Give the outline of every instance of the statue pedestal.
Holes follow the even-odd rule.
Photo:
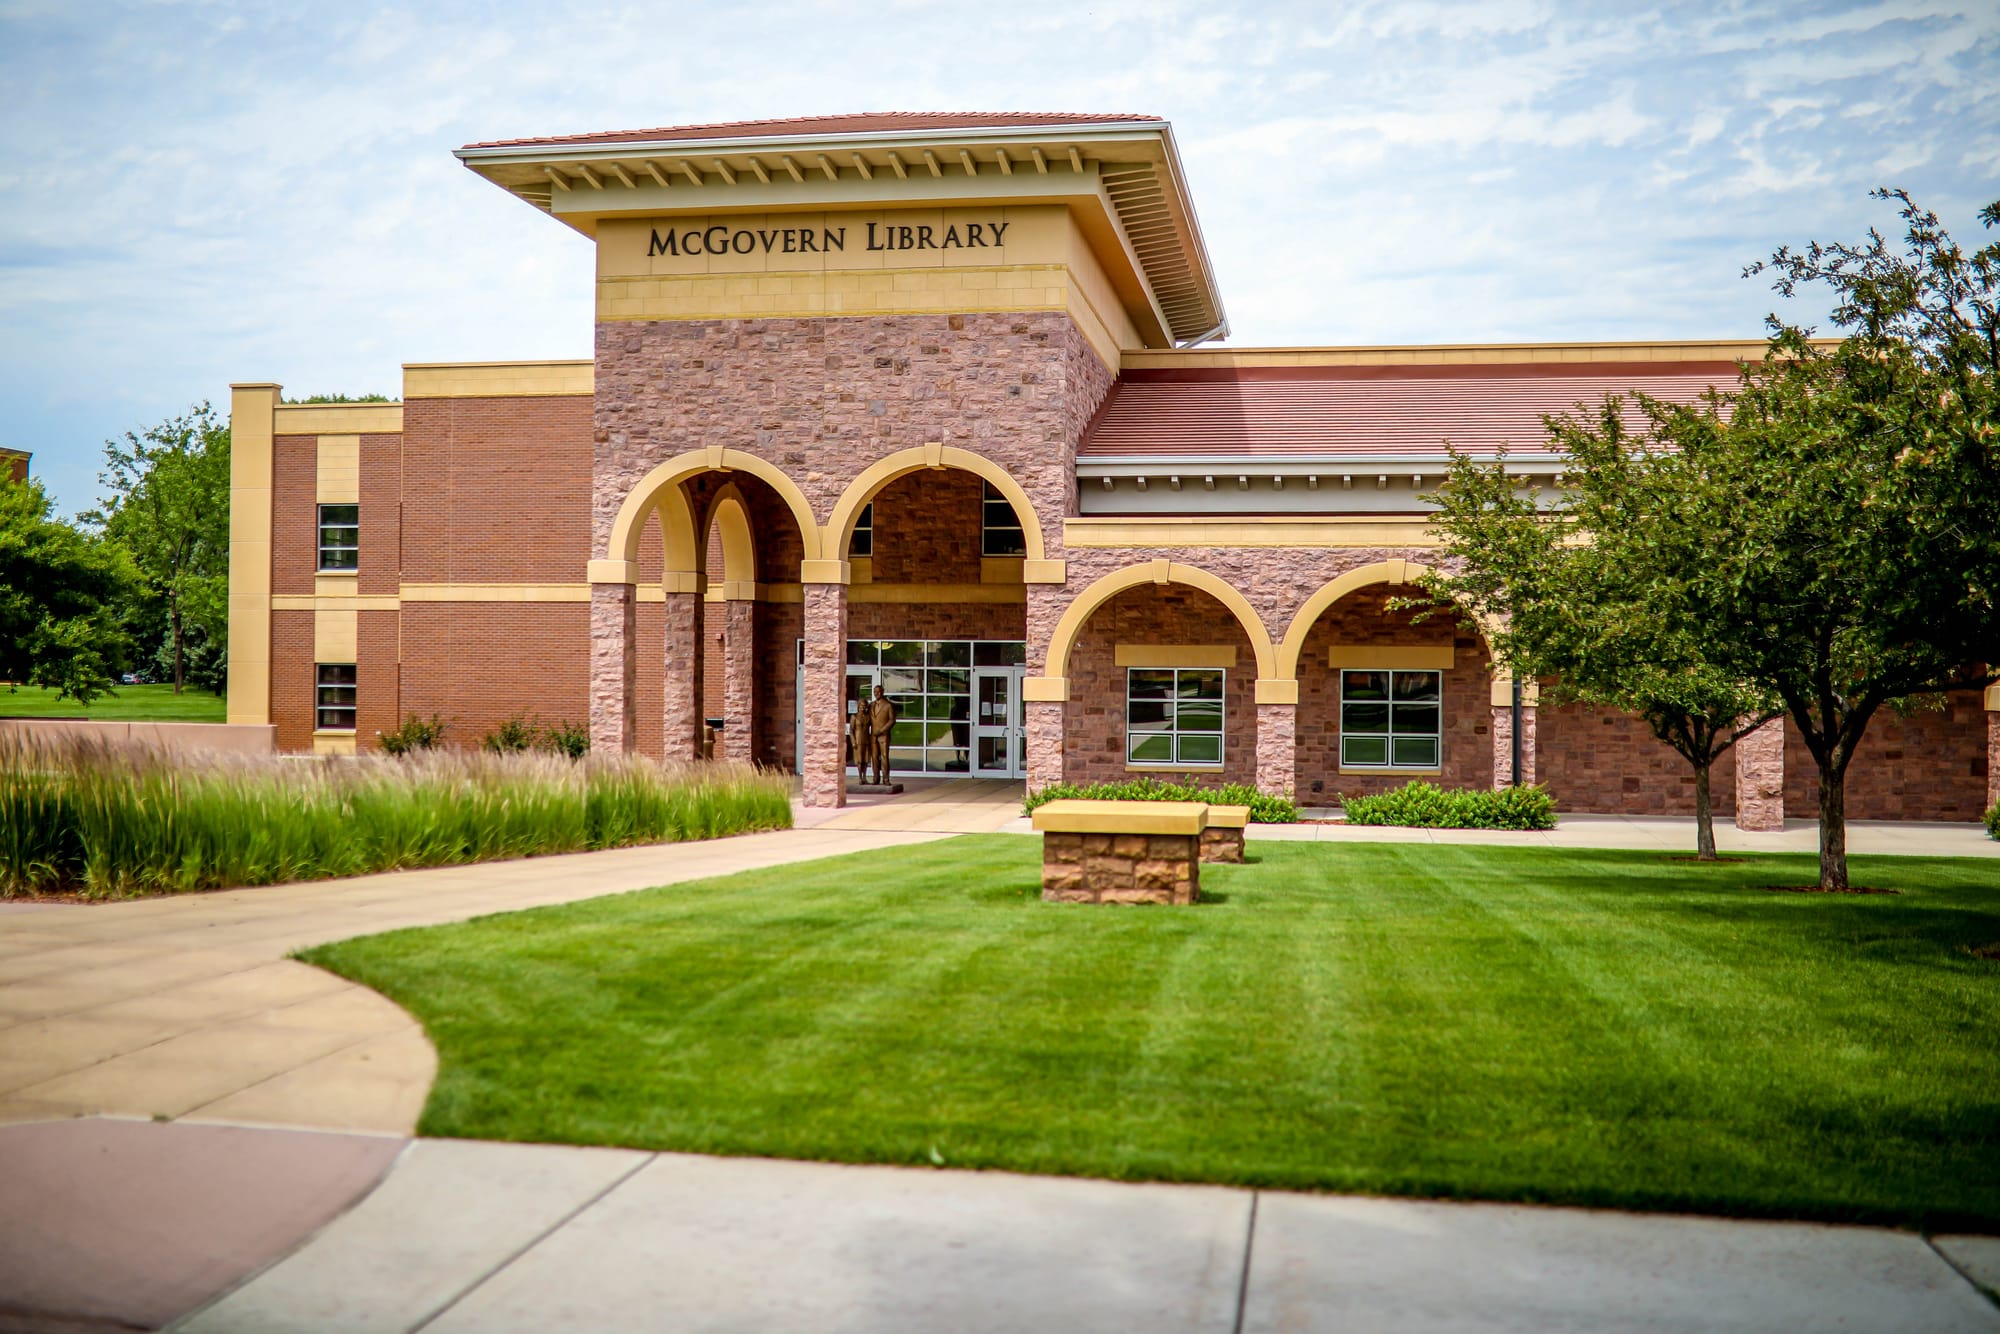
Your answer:
[[[891,795],[900,794],[905,790],[901,782],[893,782],[884,784],[849,782],[845,790],[850,794],[873,795]]]

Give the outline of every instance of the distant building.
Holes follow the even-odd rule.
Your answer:
[[[844,715],[877,684],[900,706],[891,762],[902,773],[1083,781],[1147,774],[1253,781],[1314,803],[1422,778],[1477,787],[1542,780],[1567,811],[1654,814],[1692,810],[1692,774],[1632,716],[1582,707],[1547,708],[1496,670],[1480,635],[1388,606],[1436,554],[1423,499],[1444,474],[1446,440],[1549,484],[1564,462],[1546,448],[1540,415],[1636,388],[1679,402],[1730,381],[1761,341],[1226,349],[1226,317],[1167,122],[1146,116],[893,115],[709,125],[468,145],[466,166],[597,243],[595,351],[582,361],[407,366],[399,404],[284,405],[276,384],[235,385],[230,719],[274,723],[287,750],[352,751],[411,716],[441,715],[462,743],[517,714],[588,723],[596,749],[690,758],[715,719],[719,753],[799,771],[809,803],[844,800]],[[1988,701],[1973,692],[1936,711],[1881,718],[1851,772],[1848,811],[1855,818],[1974,819],[1992,798]],[[1716,804],[1754,824],[1814,808],[1814,768],[1777,725],[1716,772]]]
[[[0,466],[11,480],[18,482],[25,481],[29,474],[29,468],[32,452],[4,447],[0,447]]]

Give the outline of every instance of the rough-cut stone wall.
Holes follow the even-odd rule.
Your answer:
[[[955,470],[926,470],[901,477],[878,492],[874,501],[874,530],[873,583],[940,583],[979,584],[982,571],[982,478]]]
[[[1210,768],[1177,769],[1165,766],[1144,766],[1143,771],[1177,777],[1183,774],[1232,782],[1256,781],[1255,659],[1250,645],[1230,611],[1203,591],[1180,585],[1147,585],[1123,591],[1095,611],[1079,636],[1070,661],[1070,698],[1065,708],[1064,774],[1072,782],[1118,781],[1129,776],[1126,758],[1126,669],[1115,665],[1116,644],[1230,646],[1237,649],[1237,662],[1225,677],[1224,762],[1220,771]]]
[[[1328,664],[1333,646],[1455,647],[1455,665],[1442,676],[1441,770],[1429,779],[1447,787],[1488,787],[1493,780],[1492,750],[1488,735],[1491,676],[1490,659],[1479,639],[1457,628],[1453,617],[1438,614],[1418,623],[1415,612],[1392,610],[1387,605],[1392,597],[1411,595],[1414,590],[1379,584],[1348,595],[1322,614],[1307,637],[1299,660],[1296,760],[1297,794],[1302,804],[1329,804],[1334,792],[1365,796],[1407,784],[1409,776],[1339,772],[1339,673]]]
[[[1752,831],[1773,831],[1782,829],[1787,812],[1785,806],[1786,730],[1782,721],[1772,721],[1740,738],[1733,748],[1737,827]]]
[[[952,639],[1019,640],[1023,638],[1023,605],[1016,603],[894,603],[861,602],[849,597],[849,636],[854,639]]]
[[[1969,691],[1951,694],[1944,709],[1922,710],[1905,716],[1885,707],[1875,715],[1847,772],[1845,808],[1848,819],[1969,821],[1978,819],[1988,804],[1987,722],[1981,692]],[[1796,729],[1787,719],[1785,753],[1785,806],[1789,816],[1810,819],[1818,817],[1819,788],[1816,765]]]
[[[762,602],[755,604],[759,755],[761,763],[797,772],[796,745],[798,650],[803,633],[803,604]]]
[[[844,805],[845,769],[844,719],[845,651],[847,635],[845,586],[816,584],[806,586],[804,606],[804,646],[805,732],[803,742],[802,789],[807,806]]]
[[[1515,785],[1514,711],[1511,702],[1506,705],[1490,705],[1491,735],[1492,786],[1496,789]],[[1524,704],[1520,712],[1519,785],[1528,786],[1541,781],[1538,771],[1538,709]]]
[[[1685,816],[1694,814],[1694,770],[1679,753],[1656,737],[1643,719],[1616,711],[1573,704],[1538,709],[1538,780],[1549,788],[1562,811],[1650,816]],[[1711,808],[1719,820],[1731,817],[1735,810],[1735,759],[1727,751],[1711,768]]]
[[[1199,899],[1200,836],[1048,832],[1043,835],[1043,898],[1048,901],[1073,903],[1189,905]]]

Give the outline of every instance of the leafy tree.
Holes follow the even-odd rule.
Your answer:
[[[1698,858],[1716,859],[1710,779],[1713,765],[1744,733],[1783,711],[1773,694],[1717,668],[1704,653],[1704,637],[1690,632],[1682,575],[1655,559],[1658,526],[1674,520],[1672,481],[1657,474],[1673,460],[1641,451],[1626,431],[1621,403],[1607,400],[1596,423],[1557,417],[1547,421],[1554,446],[1569,455],[1570,494],[1561,508],[1543,509],[1536,492],[1523,490],[1506,474],[1504,458],[1489,466],[1453,450],[1448,483],[1434,497],[1444,560],[1421,582],[1435,601],[1454,604],[1488,635],[1495,657],[1520,680],[1551,678],[1543,693],[1551,704],[1582,702],[1634,713],[1694,770]]]
[[[117,608],[137,581],[137,573],[122,549],[52,517],[50,503],[38,481],[17,482],[0,475],[0,677],[56,688],[59,698],[73,698],[83,705],[109,689],[113,674],[122,667],[131,646],[118,621]]]
[[[222,670],[216,659],[227,638],[227,578],[229,527],[229,430],[206,403],[143,432],[106,443],[107,470],[100,478],[113,494],[104,507],[84,517],[129,552],[150,594],[162,603],[166,625],[163,654],[177,695],[186,679],[191,638],[205,647],[203,676],[212,681]]]

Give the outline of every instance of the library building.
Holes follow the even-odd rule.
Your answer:
[[[229,720],[273,724],[282,751],[354,753],[411,718],[442,718],[449,743],[468,744],[509,718],[587,725],[595,751],[746,760],[796,772],[807,804],[840,806],[855,775],[846,719],[878,687],[897,710],[888,756],[892,774],[1053,784],[1153,775],[1256,783],[1315,807],[1423,777],[1454,788],[1541,782],[1565,812],[1691,814],[1692,771],[1636,717],[1582,706],[1549,707],[1494,666],[1481,635],[1447,614],[1418,620],[1394,603],[1438,556],[1427,506],[1453,447],[1505,455],[1525,484],[1553,488],[1561,468],[1541,418],[1633,390],[1689,402],[1763,354],[1762,340],[1471,345],[1377,346],[1235,348],[1169,122],[1140,115],[875,114],[689,126],[472,144],[456,153],[470,171],[596,244],[594,346],[578,361],[404,365],[400,402],[293,404],[272,382],[234,384]],[[2000,794],[2000,695],[1968,692],[1935,709],[1880,716],[1849,773],[1850,818],[1970,821]],[[1773,722],[1715,768],[1715,809],[1753,829],[1816,813],[1815,769],[1797,737]]]

